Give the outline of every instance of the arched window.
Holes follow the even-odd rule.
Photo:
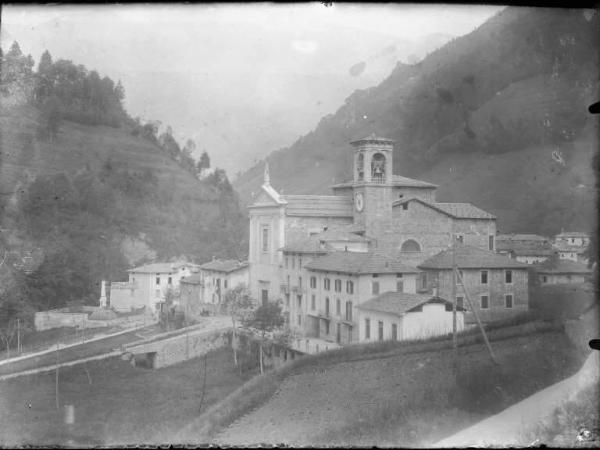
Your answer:
[[[379,153],[373,155],[371,166],[371,172],[372,170],[371,176],[373,181],[378,182],[383,182],[385,178],[385,174],[386,170],[385,166],[386,162],[384,154]]]
[[[401,246],[400,252],[420,252],[421,250],[419,245],[416,241],[412,240],[406,240]]]
[[[357,179],[360,181],[364,179],[364,156],[363,152],[358,154],[357,163],[357,169],[356,167],[357,173]]]

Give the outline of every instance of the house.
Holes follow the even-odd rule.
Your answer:
[[[589,263],[586,254],[586,252],[590,239],[588,234],[581,232],[565,232],[563,231],[555,236],[553,245],[557,254],[558,254],[559,259],[568,260],[585,264]]]
[[[307,337],[312,337],[343,344],[359,341],[359,334],[356,320],[359,304],[383,292],[394,291],[404,293],[416,293],[418,288],[417,284],[419,272],[416,268],[406,265],[393,258],[373,252],[357,252],[335,251],[315,259],[304,265],[309,274],[304,306],[298,299],[299,311],[297,315],[297,323],[293,324],[293,328],[303,329]],[[305,324],[302,323],[302,318],[306,318]]]
[[[390,340],[403,340],[424,338],[452,333],[453,329],[453,304],[449,301],[433,295],[389,291],[379,295],[363,303],[358,306],[359,342]],[[456,322],[456,330],[461,332],[464,328],[464,309],[457,305]]]
[[[485,322],[513,315],[529,309],[528,276],[528,265],[517,261],[504,255],[479,248],[465,245],[457,242],[447,249],[419,264],[418,268],[425,271],[426,284],[430,290],[436,289],[440,297],[449,299],[453,297],[453,266],[458,269],[459,276],[456,280],[457,305],[465,307],[465,321],[470,324],[476,320],[470,308],[476,308],[482,321]],[[467,293],[474,305],[468,304]]]
[[[495,251],[496,217],[472,204],[441,202],[436,201],[437,185],[428,182],[393,174],[393,140],[371,135],[352,142],[354,161],[352,181],[332,185],[333,195],[282,195],[271,185],[269,167],[265,164],[264,180],[260,190],[249,207],[249,280],[251,295],[258,302],[281,301],[291,329],[307,338],[321,338],[344,343],[358,341],[358,328],[352,317],[356,317],[356,307],[379,293],[395,289],[403,276],[403,293],[418,293],[423,282],[417,265],[447,248],[455,239],[486,251]],[[353,259],[367,264],[379,261],[384,267],[367,273]],[[331,318],[323,316],[327,310],[327,301]],[[332,283],[327,293],[323,283]],[[380,289],[374,294],[373,287],[378,283]]]
[[[578,262],[560,258],[558,259],[553,259],[537,266],[536,269],[540,284],[545,285],[551,284],[582,283],[586,281],[586,278],[590,276],[592,272],[585,264]]]
[[[155,315],[159,312],[166,299],[165,297],[169,289],[178,289],[181,278],[191,275],[199,270],[197,265],[185,262],[171,262],[169,263],[154,263],[145,265],[128,270],[130,278],[125,282],[112,282],[110,289],[110,306],[117,311],[127,311],[145,306]]]
[[[554,255],[556,252],[548,238],[533,234],[505,234],[496,236],[496,249],[499,254],[504,254],[521,262],[528,264],[535,264],[543,262]]]

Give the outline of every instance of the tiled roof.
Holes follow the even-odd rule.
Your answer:
[[[322,245],[319,241],[315,236],[311,236],[289,242],[285,246],[280,249],[283,251],[289,253],[327,253],[330,249],[330,247],[326,245]]]
[[[558,242],[553,245],[553,247],[557,250],[555,251],[564,252],[569,252],[582,253],[586,250],[586,246],[575,245]]]
[[[496,239],[496,248],[498,252],[509,251],[518,256],[549,256],[554,255],[555,251],[549,241],[539,240],[528,240],[498,239],[498,236]]]
[[[564,231],[559,234],[555,236],[558,238],[563,237],[571,237],[576,238],[574,237],[585,238],[589,238],[589,234],[588,233],[580,232],[564,232]]]
[[[550,239],[546,237],[534,234],[500,234],[496,236],[496,242],[503,241],[545,241],[549,243]]]
[[[429,258],[417,266],[422,269],[451,269],[453,261],[452,254],[454,248],[455,251],[455,258],[456,266],[460,269],[499,268],[506,268],[525,269],[530,266],[503,255],[467,245],[456,243],[451,247]]]
[[[420,272],[418,269],[404,264],[392,258],[370,252],[355,252],[337,251],[315,259],[304,266],[310,270],[357,274],[392,273],[416,273]]]
[[[193,275],[181,278],[180,283],[195,284],[202,284],[202,278],[200,274],[193,274]]]
[[[180,262],[173,262],[171,263],[155,263],[149,264],[134,268],[129,270],[129,272],[136,273],[175,273],[182,267],[186,267],[190,268],[197,267],[196,265],[190,263]]]
[[[429,188],[431,189],[439,187],[437,185],[427,182],[398,175],[392,175],[392,185],[402,187],[408,187]],[[349,181],[341,183],[332,186],[333,189],[337,188],[350,187],[354,185],[354,181]]]
[[[393,314],[400,316],[426,303],[441,303],[447,305],[452,306],[451,302],[445,299],[425,294],[418,294],[395,292],[390,291],[373,298],[357,306],[358,309]],[[457,306],[457,310],[464,310]]]
[[[208,270],[228,273],[245,268],[249,265],[247,261],[229,260],[221,260],[217,259],[200,265],[200,269],[204,270]]]
[[[389,144],[394,144],[395,142],[396,141],[386,138],[380,137],[376,135],[372,132],[370,135],[360,139],[355,140],[349,143],[352,145],[369,142],[373,142]]]
[[[495,219],[495,216],[469,203],[450,203],[428,202],[418,198],[410,198],[408,199],[400,200],[393,202],[393,207],[396,207],[412,201],[416,201],[426,206],[428,206],[451,217],[461,219]]]
[[[577,262],[568,260],[560,259],[546,261],[540,265],[536,266],[538,273],[549,274],[588,274],[592,271],[584,264]]]
[[[300,195],[283,195],[279,197],[287,203],[286,208],[286,215],[291,216],[335,217],[353,217],[352,199],[345,196]]]

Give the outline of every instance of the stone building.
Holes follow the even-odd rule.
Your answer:
[[[590,277],[592,272],[585,264],[567,259],[554,258],[541,264],[536,267],[536,271],[538,275],[538,279],[541,285],[559,284],[584,283],[588,277]]]
[[[590,239],[588,234],[580,232],[565,232],[563,231],[554,237],[554,244],[553,244],[559,259],[570,260],[570,261],[579,262],[583,264],[587,264],[588,260],[586,256],[586,252]]]
[[[549,238],[533,234],[506,234],[496,236],[497,252],[508,256],[526,264],[535,264],[544,262],[553,256],[556,252],[552,245]]]
[[[351,301],[350,314],[354,319],[358,313],[357,306],[377,295],[368,289],[374,275],[382,277],[380,283],[391,283],[389,288],[381,285],[379,293],[396,289],[394,278],[400,273],[405,278],[405,293],[418,293],[420,285],[426,287],[417,268],[420,263],[444,250],[456,240],[488,252],[495,252],[496,217],[469,203],[436,202],[437,186],[431,183],[393,174],[393,141],[372,135],[351,143],[354,150],[353,180],[332,186],[333,195],[283,195],[271,186],[267,164],[261,190],[249,207],[250,225],[249,259],[251,295],[259,302],[282,301],[290,328],[306,336],[324,338],[330,341],[355,342],[359,336],[355,320],[345,320],[346,303]],[[381,261],[384,266],[368,273],[351,262],[355,260],[364,262]],[[339,293],[340,315],[337,319],[337,301],[335,279],[342,283]],[[326,320],[313,312],[325,312],[328,297],[331,319]],[[323,290],[326,277],[331,283],[331,297]],[[348,282],[354,283],[352,294],[345,291]],[[401,270],[387,270],[386,263]]]
[[[425,271],[426,277],[426,283],[429,289],[437,291],[440,297],[448,299],[452,298],[453,288],[453,267],[457,267],[459,275],[456,279],[457,306],[465,307],[465,321],[470,324],[476,320],[471,310],[471,306],[467,302],[469,298],[479,313],[481,320],[485,322],[509,316],[519,312],[527,311],[529,306],[528,277],[528,265],[494,252],[458,243],[419,264],[419,268]]]

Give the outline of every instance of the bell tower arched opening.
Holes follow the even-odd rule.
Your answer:
[[[386,173],[386,159],[383,154],[378,152],[373,155],[371,162],[371,178],[372,182],[377,183],[385,183],[387,178]]]

